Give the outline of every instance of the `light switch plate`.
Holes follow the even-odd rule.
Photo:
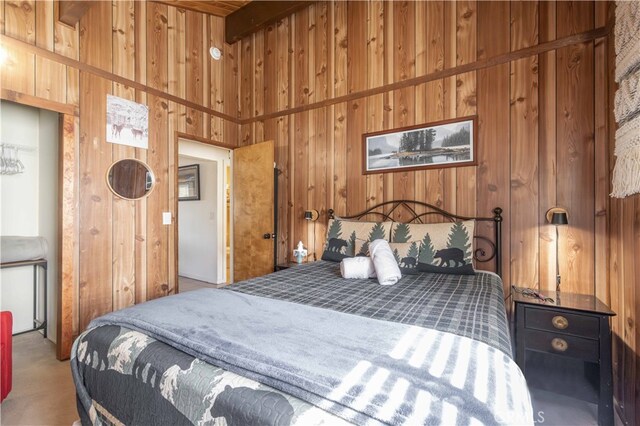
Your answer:
[[[172,217],[171,212],[163,212],[162,215],[162,221],[163,225],[171,225],[172,223]]]

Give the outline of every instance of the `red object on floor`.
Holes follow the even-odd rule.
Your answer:
[[[4,400],[11,390],[12,384],[12,325],[13,321],[11,312],[7,311],[0,312],[0,402]]]

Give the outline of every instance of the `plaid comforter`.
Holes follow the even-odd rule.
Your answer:
[[[363,280],[346,280],[341,277],[338,263],[322,261],[295,266],[280,273],[271,274],[231,285],[228,290],[297,303],[378,319],[409,324],[464,336],[483,342],[498,349],[511,356],[511,348],[508,324],[505,311],[502,283],[499,277],[493,273],[479,272],[475,275],[457,275],[424,273],[417,275],[405,275],[396,285],[382,287],[375,279]]]

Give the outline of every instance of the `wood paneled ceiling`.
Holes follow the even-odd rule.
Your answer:
[[[156,0],[156,2],[183,8],[217,16],[224,17],[239,9],[250,2],[252,0],[230,0],[220,1],[221,0],[208,1],[172,0]]]

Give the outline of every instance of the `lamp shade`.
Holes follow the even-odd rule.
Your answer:
[[[566,212],[554,212],[552,215],[550,223],[557,226],[560,225],[568,225],[568,217]]]
[[[308,210],[304,212],[304,219],[307,220],[311,221],[315,221],[318,219],[319,215],[318,211],[311,209],[313,210]]]
[[[568,214],[567,210],[561,207],[551,207],[546,213],[546,219],[548,223],[556,226],[561,225],[568,225]]]

